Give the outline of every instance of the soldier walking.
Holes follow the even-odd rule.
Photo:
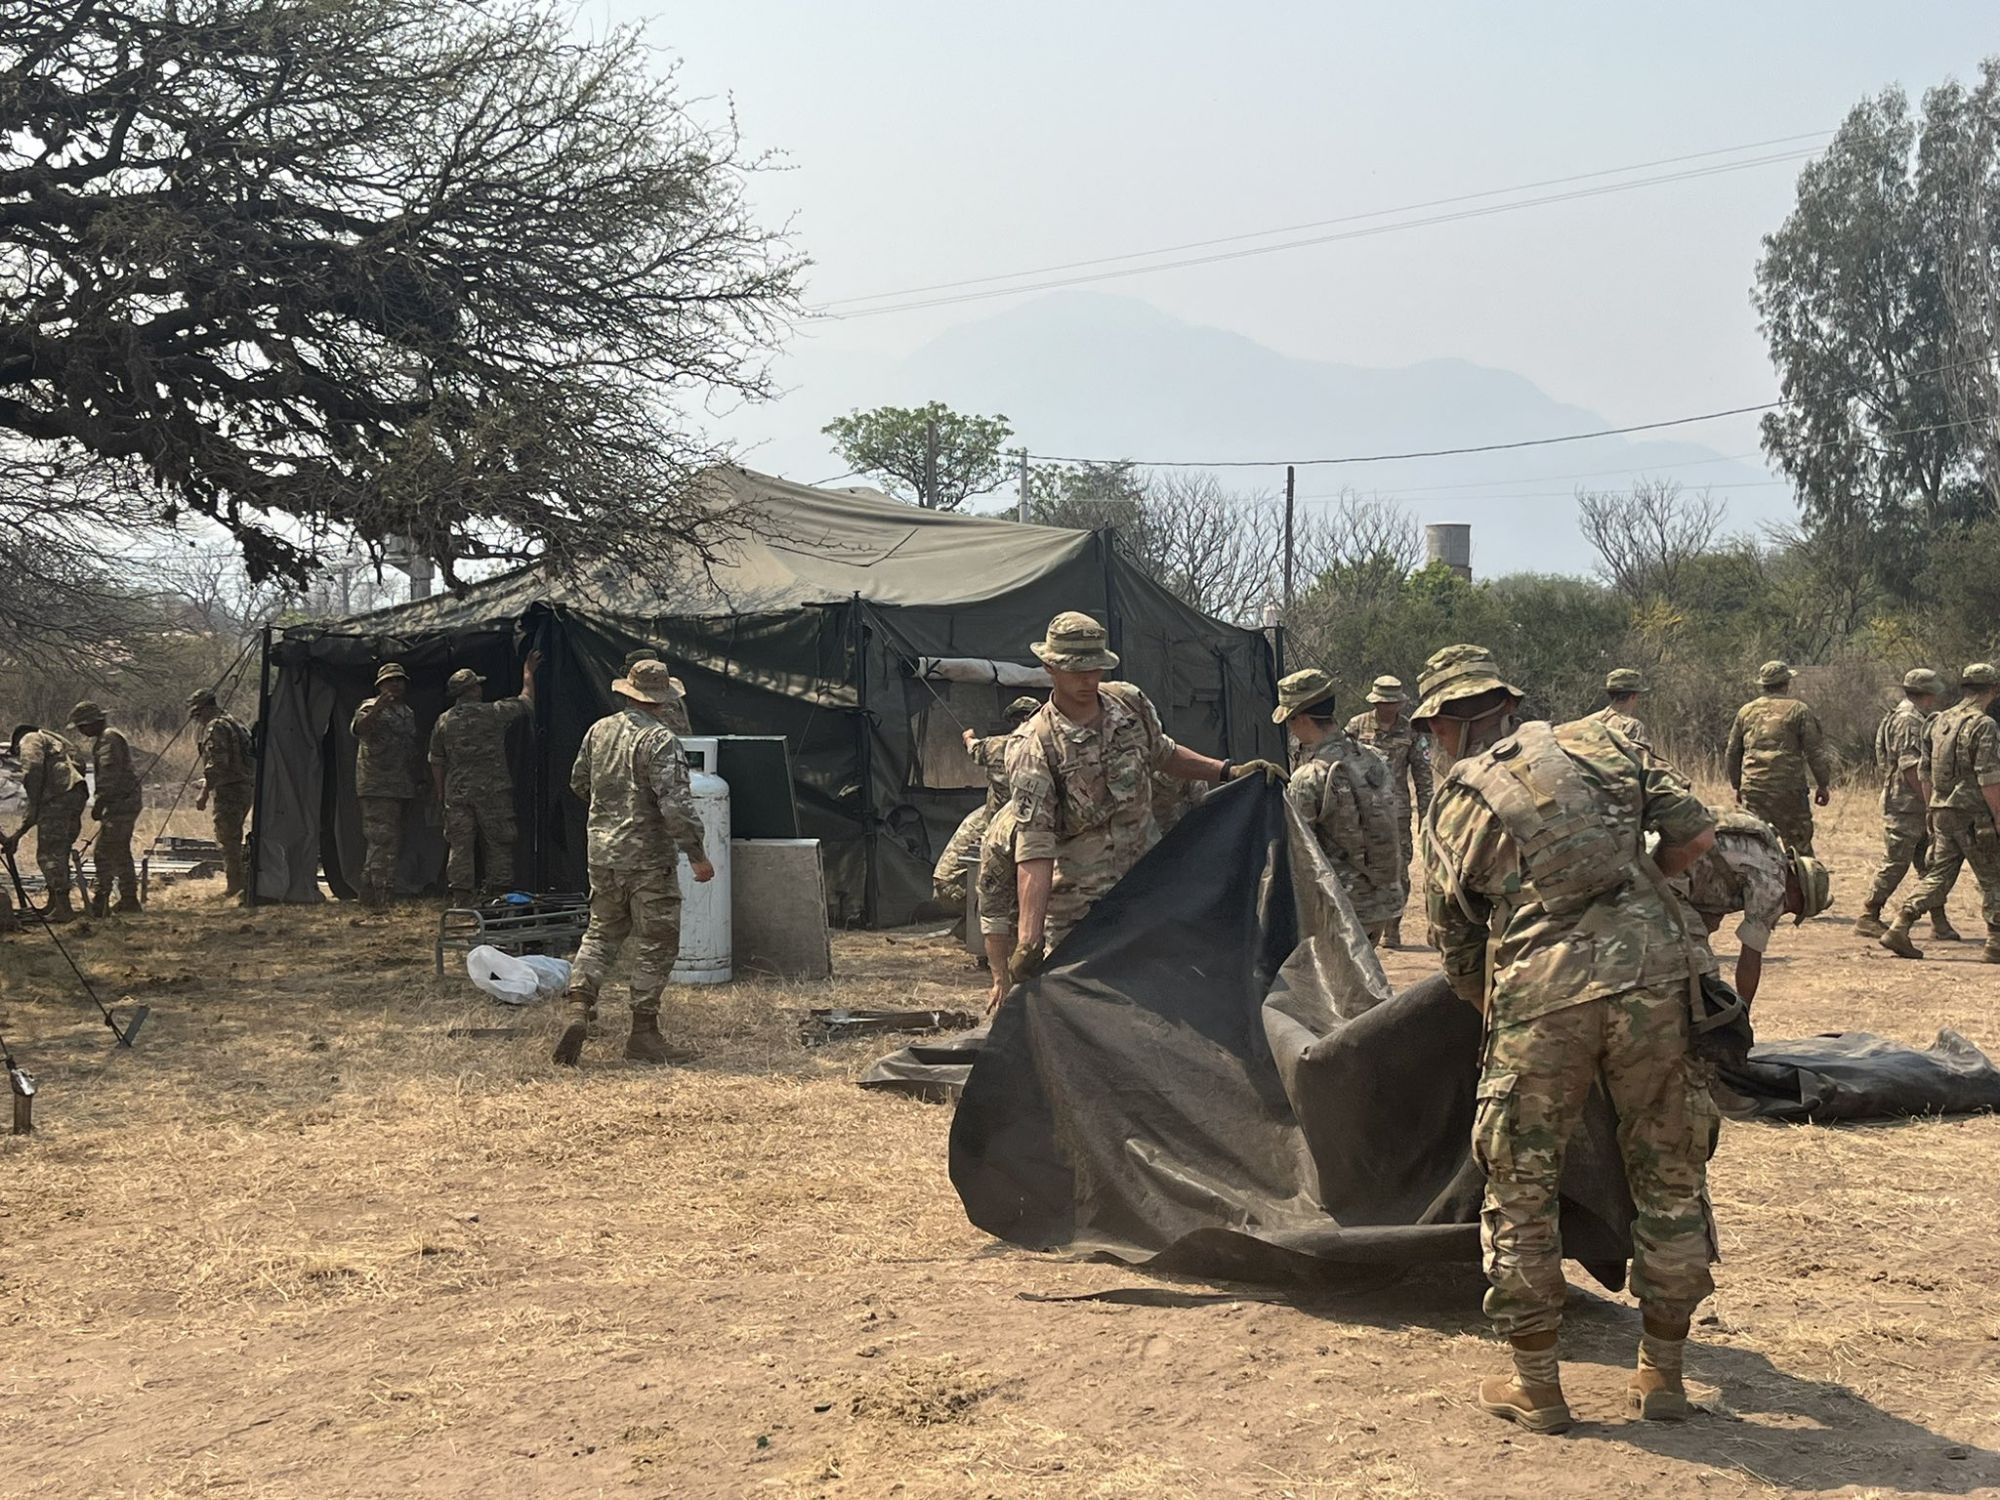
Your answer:
[[[1604,685],[1607,698],[1606,705],[1588,716],[1609,725],[1627,738],[1651,749],[1651,737],[1646,725],[1636,715],[1640,697],[1650,691],[1650,686],[1643,674],[1636,669],[1620,668],[1608,672]]]
[[[1409,888],[1413,853],[1412,814],[1420,827],[1432,800],[1433,778],[1428,741],[1403,716],[1408,697],[1400,679],[1390,675],[1376,677],[1366,700],[1373,707],[1349,720],[1346,732],[1381,756],[1388,766],[1396,811],[1405,889]],[[1388,924],[1383,942],[1390,948],[1401,947],[1400,914]]]
[[[1399,920],[1408,894],[1402,883],[1408,876],[1398,839],[1398,820],[1388,766],[1381,756],[1336,726],[1335,685],[1328,673],[1307,668],[1281,680],[1273,721],[1284,726],[1301,747],[1304,756],[1287,783],[1287,797],[1313,832],[1369,939],[1381,945]]]
[[[212,690],[202,690],[190,695],[188,705],[191,717],[202,727],[199,740],[203,785],[196,802],[197,811],[213,806],[213,833],[223,852],[225,875],[224,899],[247,895],[244,866],[244,828],[252,807],[255,785],[255,751],[249,731],[236,719],[222,710]]]
[[[1884,907],[1913,865],[1921,882],[1928,862],[1930,785],[1928,746],[1929,732],[1946,685],[1936,672],[1922,667],[1909,670],[1903,680],[1904,696],[1880,720],[1874,742],[1874,759],[1884,779],[1881,793],[1885,854],[1854,930],[1860,936],[1882,938],[1888,930],[1880,918]],[[1942,942],[1959,940],[1944,910],[1950,887],[1944,889],[1930,912],[1933,935]]]
[[[362,900],[370,906],[382,906],[393,899],[407,808],[417,795],[417,729],[414,714],[407,702],[408,676],[401,664],[389,661],[380,668],[375,676],[376,695],[363,702],[352,717],[350,728],[357,741],[355,781],[365,847]]]
[[[26,811],[22,822],[12,835],[0,835],[0,847],[10,857],[31,828],[37,832],[36,860],[47,894],[44,916],[50,923],[67,923],[80,915],[72,903],[71,861],[88,795],[87,765],[80,751],[61,734],[24,723],[13,730],[10,749],[20,764]]]
[[[1775,660],[1762,665],[1756,679],[1762,693],[1739,710],[1729,736],[1726,754],[1727,773],[1739,804],[1772,826],[1789,848],[1811,855],[1814,827],[1812,805],[1826,806],[1830,799],[1831,764],[1817,717],[1803,701],[1783,695],[1795,675],[1787,663]],[[1807,771],[1817,788],[1808,794]]]
[[[141,909],[132,843],[136,824],[143,809],[143,790],[128,740],[121,732],[108,727],[104,710],[95,701],[79,702],[72,711],[70,727],[86,740],[92,775],[91,815],[98,823],[94,849],[95,888],[91,897],[91,913],[101,917],[111,911],[112,886],[117,885],[117,912],[134,914]]]
[[[1005,714],[1006,730],[983,738],[967,728],[962,736],[968,757],[988,774],[987,799],[966,815],[952,835],[934,867],[932,884],[934,899],[948,908],[963,908],[967,891],[967,863],[979,850],[986,828],[1009,796],[1005,765],[1007,745],[1013,733],[1042,707],[1038,699],[1024,694],[1009,703]]]
[[[1900,956],[1917,960],[1923,956],[1908,936],[1918,915],[1934,908],[1963,865],[1970,863],[1979,886],[1987,935],[1982,954],[1983,962],[2000,964],[2000,727],[1990,713],[2000,693],[2000,671],[1991,662],[1968,665],[1960,676],[1962,701],[1939,715],[1930,734],[1931,850],[1925,878],[1902,906],[1880,944]]]
[[[554,1052],[555,1063],[574,1067],[595,1024],[599,987],[621,951],[631,946],[632,1029],[624,1053],[628,1059],[658,1064],[691,1060],[695,1053],[669,1046],[658,1029],[660,996],[678,958],[682,901],[677,862],[685,854],[697,883],[713,879],[684,754],[663,719],[677,695],[666,665],[646,659],[611,684],[611,692],[624,701],[619,711],[597,721],[586,734],[571,772],[571,789],[588,805],[587,854],[590,885],[590,922],[574,963],[567,995],[570,1018]]]
[[[1179,745],[1164,733],[1154,706],[1139,687],[1103,678],[1120,664],[1103,626],[1087,615],[1066,611],[1053,619],[1044,638],[1031,648],[1052,677],[1052,696],[1019,730],[1009,745],[1007,771],[1018,826],[1016,840],[1019,929],[1008,972],[1013,983],[1038,972],[1047,954],[1159,839],[1153,804],[1152,772],[1159,771],[1180,780],[1216,782],[1262,773],[1274,784],[1286,780],[1285,770],[1267,761],[1233,762],[1210,759]]]
[[[544,656],[534,649],[525,657],[520,694],[488,703],[482,700],[484,681],[471,669],[458,669],[446,682],[451,705],[433,725],[428,754],[435,794],[442,808],[448,850],[447,881],[451,904],[466,905],[478,894],[510,890],[517,833],[512,773],[507,754],[507,734],[513,724],[532,715],[535,698],[535,674]]]
[[[1686,908],[1666,884],[1714,845],[1714,818],[1677,773],[1608,725],[1587,718],[1557,727],[1515,719],[1520,698],[1482,646],[1449,646],[1426,662],[1415,723],[1431,728],[1444,774],[1426,827],[1427,908],[1446,974],[1458,994],[1486,1015],[1487,1039],[1474,1128],[1474,1154],[1488,1177],[1481,1223],[1489,1317],[1513,1347],[1513,1371],[1480,1386],[1481,1409],[1539,1432],[1563,1431],[1573,1423],[1560,1383],[1557,1343],[1566,1295],[1557,1201],[1566,1147],[1600,1078],[1619,1119],[1619,1147],[1634,1205],[1631,1286],[1642,1307],[1643,1331],[1628,1402],[1641,1418],[1678,1419],[1689,1414],[1681,1373],[1692,1311],[1713,1291],[1705,1165],[1717,1125],[1712,1103],[1688,1056],[1690,981],[1706,967]],[[1660,835],[1650,870],[1641,840],[1645,830]]]

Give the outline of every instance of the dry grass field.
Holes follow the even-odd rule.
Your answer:
[[[1713,1174],[1725,1258],[1690,1367],[1710,1414],[1681,1429],[1627,1423],[1617,1400],[1637,1329],[1631,1306],[1577,1286],[1566,1346],[1577,1433],[1537,1440],[1480,1416],[1466,1401],[1475,1374],[1496,1364],[1470,1266],[1349,1299],[1256,1292],[1168,1307],[1022,1300],[1161,1282],[1112,1266],[1055,1261],[994,1244],[965,1223],[944,1174],[948,1109],[857,1091],[851,1079],[887,1042],[802,1049],[797,1017],[816,1003],[977,1003],[981,979],[950,944],[912,934],[841,937],[834,986],[750,984],[670,996],[668,1023],[706,1051],[686,1070],[628,1068],[607,1038],[572,1075],[549,1064],[553,1011],[508,1012],[430,969],[427,913],[224,908],[211,881],[167,890],[146,917],[68,928],[73,949],[106,994],[154,1007],[136,1051],[116,1051],[40,931],[0,939],[0,1026],[43,1087],[35,1136],[0,1143],[0,1494],[59,1497],[534,1496],[1704,1496],[2000,1493],[2000,1119],[1982,1118],[1841,1128],[1728,1125]],[[1758,1019],[1767,1037],[1860,1027],[1923,1043],[1943,1024],[2000,1048],[2000,977],[1968,942],[1904,964],[1848,933],[1873,846],[1870,800],[1844,794],[1823,845],[1838,870],[1835,914],[1777,936]],[[513,1024],[521,1039],[452,1040],[450,1026]],[[1953,908],[1963,931],[1979,931],[1969,884]],[[1425,953],[1391,958],[1399,982],[1425,972]]]

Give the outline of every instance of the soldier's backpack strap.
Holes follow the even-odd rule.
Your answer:
[[[1454,768],[1454,776],[1481,796],[1518,847],[1526,879],[1546,910],[1559,915],[1577,912],[1598,898],[1629,883],[1633,849],[1606,816],[1606,810],[1546,722],[1528,723],[1493,747],[1487,756]]]
[[[1947,795],[1957,787],[1960,778],[1958,762],[1961,739],[1970,723],[1970,716],[1959,712],[1954,709],[1940,716],[1934,728],[1931,743],[1931,779],[1936,795]]]

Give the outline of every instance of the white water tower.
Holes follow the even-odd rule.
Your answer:
[[[683,898],[680,949],[671,980],[684,984],[725,984],[733,978],[733,936],[731,894],[731,842],[730,795],[727,783],[716,773],[720,744],[714,737],[683,737],[678,741],[690,764],[690,780],[708,859],[715,869],[714,879],[704,884],[695,881],[687,858],[679,860],[679,881]]]
[[[1472,577],[1471,560],[1470,525],[1461,523],[1428,524],[1425,528],[1427,563],[1444,562],[1460,577],[1469,581]]]

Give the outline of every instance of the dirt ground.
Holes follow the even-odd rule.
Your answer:
[[[668,1025],[706,1051],[694,1067],[657,1073],[624,1066],[608,1039],[571,1075],[551,1066],[552,1011],[509,1012],[431,970],[425,911],[231,909],[205,881],[168,890],[146,917],[68,929],[73,950],[110,999],[154,1008],[135,1051],[116,1051],[40,931],[0,940],[0,1026],[42,1086],[35,1136],[0,1140],[0,1491],[7,1496],[873,1496],[1962,1495],[2000,1490],[2000,1119],[1981,1118],[1848,1128],[1726,1126],[1713,1178],[1725,1259],[1689,1368],[1711,1413],[1682,1429],[1628,1423],[1617,1403],[1637,1329],[1631,1305],[1576,1286],[1566,1343],[1576,1434],[1537,1440],[1482,1417],[1466,1400],[1475,1375],[1496,1365],[1471,1266],[1343,1300],[1258,1293],[1157,1307],[1022,1300],[1124,1287],[1216,1291],[996,1245],[965,1222],[946,1177],[947,1108],[860,1092],[851,1080],[888,1042],[801,1048],[797,1018],[814,1004],[979,1003],[981,978],[949,943],[909,934],[840,937],[834,986],[750,984],[670,996]],[[1823,847],[1837,870],[1835,914],[1777,936],[1758,1017],[1767,1038],[1859,1027],[1924,1044],[1945,1024],[2000,1049],[2000,969],[1979,966],[1975,941],[1905,964],[1848,933],[1869,862],[1874,819],[1861,791],[1843,797]],[[525,1026],[520,1039],[450,1040],[455,1025]],[[1405,951],[1389,964],[1399,982],[1422,976],[1428,955]],[[1969,880],[1953,907],[1961,930],[1979,932]]]

